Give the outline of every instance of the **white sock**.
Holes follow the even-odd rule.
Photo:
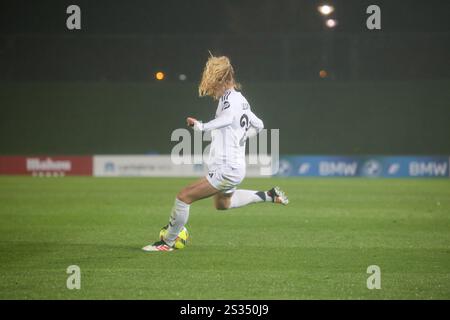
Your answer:
[[[268,201],[272,202],[272,198],[264,191],[242,190],[236,190],[232,196],[230,200],[230,205],[229,209],[244,206],[253,203]]]
[[[182,201],[176,198],[174,204],[169,222],[169,225],[166,236],[164,237],[164,241],[171,246],[175,243],[176,238],[184,226],[187,222],[189,217],[189,211],[190,205],[185,203]]]

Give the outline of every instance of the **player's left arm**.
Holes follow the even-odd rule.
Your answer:
[[[249,113],[249,117],[250,127],[247,131],[247,137],[250,138],[257,135],[264,127],[264,125],[263,121],[256,116],[251,110]]]

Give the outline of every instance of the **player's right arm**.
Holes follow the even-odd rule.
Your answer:
[[[233,121],[234,116],[228,104],[228,107],[224,108],[218,117],[208,122],[203,123],[194,118],[188,117],[187,120],[187,124],[197,131],[209,131],[222,128],[231,125]]]

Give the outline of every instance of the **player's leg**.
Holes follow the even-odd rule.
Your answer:
[[[210,184],[206,178],[203,178],[182,189],[177,196],[172,210],[166,235],[161,241],[156,242],[152,245],[144,247],[143,250],[148,251],[171,251],[177,237],[180,232],[188,220],[189,214],[190,204],[198,200],[209,197],[215,194],[219,191]]]
[[[233,197],[233,191],[232,193],[228,193],[220,192],[214,195],[214,205],[217,210],[225,210],[229,209],[231,200],[232,195]]]
[[[176,239],[179,233],[187,222],[189,215],[190,204],[198,200],[209,197],[215,194],[219,191],[210,184],[206,178],[203,178],[182,189],[178,194],[175,201],[170,218],[168,230],[164,240],[168,245],[172,246]]]
[[[245,206],[249,204],[261,202],[269,202],[278,203],[286,205],[289,201],[287,197],[283,191],[279,187],[275,187],[267,191],[259,191],[239,189],[231,193],[221,192],[217,193],[214,197],[214,202],[216,209],[221,210],[225,210]]]
[[[204,177],[200,179],[182,189],[177,195],[177,199],[178,199],[188,204],[190,204],[195,201],[205,198],[209,197],[219,192],[219,190],[213,187],[207,179]]]

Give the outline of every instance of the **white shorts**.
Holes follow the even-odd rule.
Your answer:
[[[233,193],[236,189],[237,186],[241,183],[245,176],[245,167],[241,168],[219,167],[218,168],[210,169],[207,173],[206,178],[211,185],[216,189],[221,191],[224,193]]]

